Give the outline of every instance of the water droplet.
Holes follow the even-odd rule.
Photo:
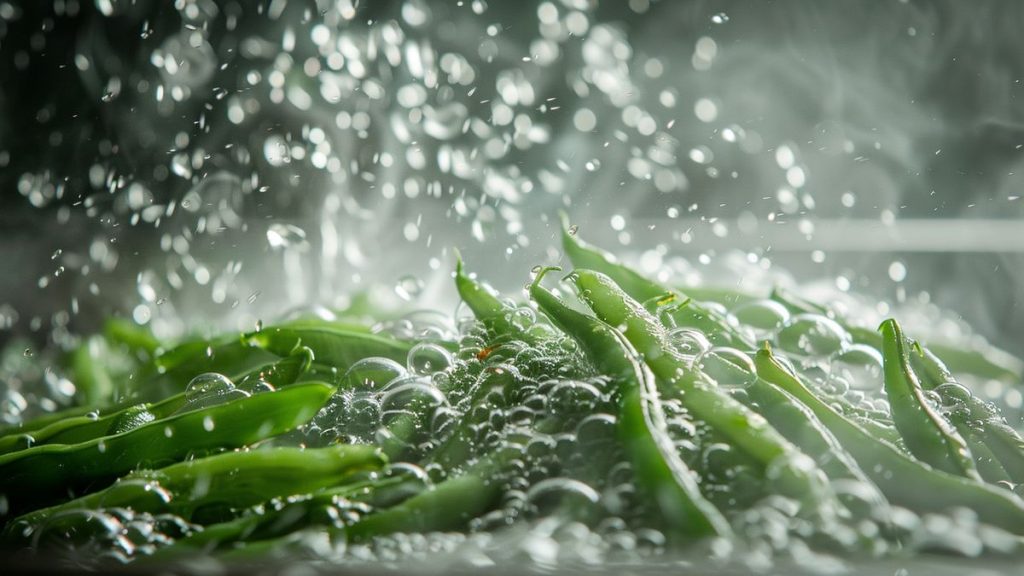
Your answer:
[[[579,227],[578,225],[572,224],[574,225],[570,225],[568,229],[568,233],[570,236],[574,236],[578,233]]]
[[[804,356],[827,356],[840,350],[850,342],[850,336],[844,328],[829,318],[815,314],[800,314],[792,318],[777,334],[777,342],[780,348],[785,351]]]
[[[289,224],[274,223],[269,225],[266,234],[267,240],[272,249],[279,250],[283,250],[290,249],[298,251],[304,251],[309,248],[306,233],[302,228]]]
[[[445,370],[449,368],[453,363],[453,359],[450,353],[439,345],[430,343],[421,343],[414,346],[408,354],[407,361],[407,367],[409,372],[413,374],[425,375]]]
[[[758,300],[737,306],[731,313],[739,323],[760,331],[774,331],[783,325],[790,317],[789,311],[781,304],[772,300]]]
[[[394,288],[395,293],[404,300],[411,301],[419,297],[422,292],[425,285],[424,281],[415,275],[405,275],[398,280]]]
[[[370,357],[354,362],[345,373],[342,379],[343,387],[350,389],[382,388],[388,383],[405,377],[408,373],[403,366],[391,359],[379,357]]]
[[[830,363],[830,376],[842,378],[847,382],[850,387],[861,390],[881,390],[882,356],[875,348],[859,344],[855,344],[847,347],[833,356]]]
[[[188,411],[222,403],[239,398],[246,397],[250,394],[236,388],[231,380],[222,374],[210,372],[198,375],[187,385],[185,393],[186,404],[180,411]]]
[[[901,282],[905,280],[907,275],[907,270],[905,265],[899,261],[893,261],[888,268],[888,274],[891,280],[895,282]]]

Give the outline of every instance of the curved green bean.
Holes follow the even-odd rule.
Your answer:
[[[879,328],[883,336],[884,383],[891,408],[893,420],[911,454],[926,463],[940,470],[974,479],[980,478],[967,444],[954,427],[933,409],[926,398],[917,376],[910,364],[906,341],[899,324],[894,320],[890,319],[883,322]]]
[[[952,508],[960,506],[972,509],[981,521],[1003,528],[1016,534],[1024,534],[1024,501],[1011,493],[962,476],[952,475],[933,468],[904,454],[886,441],[877,438],[844,417],[809,391],[804,384],[776,361],[768,347],[757,351],[755,362],[759,376],[790,393],[811,409],[861,465],[863,470],[875,483],[891,503],[920,512],[947,512]]]
[[[214,450],[240,447],[289,430],[308,421],[333,393],[333,388],[323,383],[309,383],[252,396],[150,422],[126,432],[72,445],[50,444],[0,456],[0,494],[8,495],[10,516],[67,499],[69,495],[102,487],[139,466],[166,464],[195,453]]]
[[[591,307],[599,318],[610,325],[624,327],[623,333],[641,355],[659,380],[679,389],[679,398],[695,417],[704,421],[763,466],[769,479],[777,483],[781,493],[812,504],[815,509],[830,510],[831,494],[824,477],[813,461],[780,434],[760,415],[752,411],[723,391],[687,365],[670,344],[665,330],[642,306],[623,292],[609,277],[595,271],[577,270],[570,276],[580,291],[581,299]]]
[[[597,319],[572,310],[539,284],[551,267],[538,272],[529,292],[543,312],[560,328],[575,339],[600,371],[613,377],[617,384],[620,397],[620,411],[617,424],[619,436],[632,460],[638,481],[657,504],[656,511],[673,533],[689,538],[713,535],[727,536],[733,533],[724,517],[701,493],[696,476],[680,458],[669,436],[654,377],[625,337]]]
[[[26,514],[8,525],[3,534],[4,540],[11,542],[30,536],[26,532],[58,513],[70,510],[128,507],[138,512],[172,513],[189,520],[221,517],[226,510],[247,508],[277,497],[306,494],[343,483],[355,474],[379,470],[386,461],[375,447],[363,445],[336,445],[320,449],[276,448],[226,453],[174,464],[158,470],[145,470],[133,473],[107,488],[73,500]]]

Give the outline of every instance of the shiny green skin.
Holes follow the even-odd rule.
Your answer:
[[[648,307],[672,327],[686,327],[701,330],[714,345],[753,349],[754,342],[735,328],[721,313],[690,298],[680,292],[651,281],[630,268],[619,263],[613,255],[595,246],[588,244],[569,231],[567,224],[563,219],[562,244],[566,254],[575,268],[592,270],[608,276],[630,297]]]
[[[750,407],[765,417],[772,426],[807,455],[811,456],[831,481],[841,480],[858,482],[860,488],[856,497],[860,502],[849,499],[851,504],[867,503],[870,515],[884,518],[890,511],[889,504],[881,492],[843,445],[811,410],[790,393],[732,363],[713,352],[708,352],[703,361],[705,365],[712,362],[718,364],[718,373],[732,373],[732,382],[719,381],[720,385],[745,382],[744,393],[739,397],[747,399]]]
[[[911,366],[907,342],[898,323],[891,319],[883,322],[880,328],[883,337],[884,383],[891,409],[893,421],[912,455],[936,469],[978,480],[980,477],[967,444],[956,429],[929,404],[916,374]]]
[[[1024,482],[1024,441],[1018,431],[1008,424],[993,405],[978,397],[956,382],[949,370],[937,356],[926,348],[919,347],[916,354],[911,354],[911,362],[921,376],[921,386],[936,393],[944,405],[953,407],[947,416],[968,443],[975,457],[979,470],[987,480],[996,481],[1008,479],[1015,483]],[[989,476],[984,475],[986,467],[989,471]],[[1000,468],[1006,477],[1000,476]],[[998,466],[993,466],[992,457]]]
[[[998,526],[1016,534],[1024,533],[1024,501],[1010,492],[967,478],[942,472],[908,456],[887,442],[875,437],[837,412],[834,408],[819,399],[797,378],[780,365],[767,347],[756,352],[755,363],[759,376],[785,390],[805,404],[835,436],[853,456],[891,503],[919,512],[947,513],[953,507],[971,508],[983,522]]]
[[[823,473],[803,454],[760,415],[745,406],[687,365],[670,344],[666,331],[641,305],[623,292],[612,279],[598,272],[577,269],[571,276],[583,300],[591,307],[600,319],[612,326],[624,326],[623,334],[642,356],[659,381],[678,390],[678,397],[695,418],[703,421],[766,469],[774,467],[780,471],[776,480],[781,493],[807,503],[814,509],[827,509],[831,507],[831,494]]]
[[[13,521],[2,534],[7,543],[26,537],[23,531],[26,526],[34,526],[57,514],[70,510],[129,507],[138,512],[171,513],[190,520],[219,516],[227,511],[247,508],[278,497],[306,494],[341,484],[356,474],[379,470],[386,462],[375,447],[363,445],[337,445],[319,449],[281,448],[231,452],[174,464],[158,470],[145,470],[133,473],[107,488],[65,503],[34,511]]]
[[[124,407],[116,406],[108,410],[97,410],[93,416],[74,416],[63,419],[27,434],[0,437],[0,455],[46,444],[77,444],[115,433],[147,414],[154,419],[166,418],[186,406],[186,393],[182,392],[155,403],[132,404]],[[241,385],[250,376],[259,378],[275,387],[281,387],[295,382],[311,365],[311,361],[301,355],[294,355],[257,368],[238,381]]]
[[[613,377],[619,392],[618,435],[631,459],[638,482],[657,504],[655,508],[672,537],[678,540],[731,535],[732,530],[722,513],[701,494],[697,477],[680,458],[669,436],[654,377],[627,340],[619,333],[598,319],[573,310],[540,285],[545,270],[538,274],[530,289],[531,297],[554,324],[576,340],[589,358],[601,372]]]
[[[194,454],[241,447],[290,430],[312,418],[335,390],[324,383],[307,383],[272,392],[263,393],[198,410],[151,421],[126,432],[71,445],[50,444],[0,456],[0,493],[9,495],[9,516],[65,500],[72,496],[106,486],[119,477],[138,468],[165,465]]]

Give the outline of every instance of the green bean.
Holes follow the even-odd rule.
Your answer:
[[[171,465],[161,469],[135,472],[104,489],[65,503],[34,511],[18,518],[4,530],[5,540],[18,539],[55,514],[69,510],[128,507],[137,512],[172,513],[193,521],[221,517],[226,510],[247,508],[280,497],[305,494],[340,484],[354,475],[380,469],[385,461],[375,447],[362,445],[337,445],[318,449],[279,448],[225,453]]]
[[[784,495],[812,503],[815,509],[827,510],[830,494],[822,473],[813,462],[768,424],[762,416],[750,410],[689,367],[669,343],[667,334],[657,321],[638,303],[625,294],[612,280],[603,274],[587,270],[576,270],[571,276],[580,291],[580,296],[602,320],[611,325],[624,327],[624,334],[662,382],[678,387],[682,403],[695,417],[704,421],[764,467],[770,480],[775,482]]]
[[[911,354],[912,363],[924,376],[921,381],[923,387],[934,392],[949,410],[949,418],[965,438],[971,443],[972,453],[978,444],[982,444],[997,461],[1012,481],[1016,483],[1024,482],[1024,440],[1016,430],[1008,424],[993,405],[976,396],[956,382],[949,370],[936,355],[926,348],[917,345],[918,354]],[[976,460],[982,457],[975,453]]]
[[[602,273],[609,277],[628,295],[639,302],[655,306],[660,317],[664,317],[673,327],[688,327],[700,330],[715,345],[752,349],[754,345],[752,340],[742,334],[719,312],[679,293],[649,280],[628,267],[618,263],[613,255],[580,240],[568,227],[563,213],[562,244],[566,254],[576,268],[587,269]]]
[[[1024,502],[1010,492],[989,486],[971,479],[943,472],[905,455],[889,443],[873,436],[856,424],[848,420],[808,390],[802,382],[780,365],[767,346],[756,353],[755,362],[759,376],[790,393],[811,409],[861,465],[862,469],[875,483],[891,503],[920,512],[946,512],[958,506],[972,509],[983,522],[1003,528],[1016,534],[1024,534]]]
[[[122,318],[110,318],[104,323],[103,334],[108,342],[124,346],[135,355],[147,359],[153,358],[162,344],[148,329],[144,328],[133,322]]]
[[[155,374],[136,383],[135,388],[129,396],[132,401],[152,402],[183,391],[196,376],[205,373],[217,373],[235,381],[255,369],[273,362],[290,353],[290,348],[283,353],[277,354],[259,347],[256,342],[243,342],[239,336],[204,340],[191,341],[156,357],[153,362]]]
[[[832,433],[811,410],[791,394],[713,352],[708,352],[701,362],[706,366],[713,362],[719,385],[744,383],[740,398],[749,398],[750,407],[765,417],[775,429],[805,453],[813,458],[821,469],[833,482],[837,480],[855,483],[855,490],[841,494],[839,499],[852,508],[866,503],[871,514],[877,517],[884,517],[890,510],[889,504],[877,486],[867,476],[853,457]]]
[[[295,530],[318,526],[329,526],[341,527],[348,519],[339,515],[337,511],[339,505],[362,504],[366,506],[377,506],[383,494],[393,493],[397,490],[405,490],[407,495],[410,481],[400,476],[393,476],[388,478],[357,481],[319,491],[308,495],[290,497],[283,505],[271,509],[251,511],[238,517],[203,527],[202,531],[195,532],[158,551],[147,559],[147,563],[159,563],[201,552],[208,553],[215,549],[222,549],[228,545],[275,539]],[[414,493],[423,490],[422,486],[417,486]]]
[[[883,338],[884,382],[895,424],[912,455],[939,470],[981,480],[967,444],[954,427],[932,408],[910,363],[906,341],[899,324],[894,320],[890,319],[883,322],[880,327]]]
[[[343,372],[355,362],[368,357],[384,357],[404,364],[413,345],[411,342],[360,331],[350,331],[326,326],[300,325],[269,327],[245,337],[245,342],[249,345],[268,351],[278,356],[289,356],[297,347],[305,346],[312,350],[315,362],[333,366]]]
[[[85,442],[126,429],[126,424],[145,414],[151,415],[155,419],[165,418],[182,409],[186,404],[186,393],[182,392],[159,402],[131,404],[127,406],[115,406],[108,410],[96,410],[92,415],[69,417],[20,437],[8,436],[0,438],[0,454],[46,444],[75,444]],[[306,351],[260,367],[252,371],[240,380],[239,387],[245,388],[247,379],[260,380],[276,387],[292,384],[311,367],[312,351]]]
[[[8,496],[11,514],[16,514],[65,499],[71,494],[95,489],[142,465],[159,465],[181,459],[192,453],[240,447],[289,430],[308,421],[333,393],[333,388],[321,383],[310,383],[290,387],[276,392],[268,392],[150,422],[124,433],[107,436],[79,444],[67,445],[50,444],[0,456],[0,493]]]
[[[44,414],[30,420],[14,425],[7,426],[0,429],[0,441],[7,442],[9,437],[21,437],[26,435],[30,435],[34,432],[61,421],[70,418],[74,418],[87,415],[97,409],[91,406],[73,406],[54,412]]]
[[[459,256],[456,263],[455,282],[458,293],[463,302],[470,308],[477,320],[481,322],[497,339],[495,345],[505,338],[512,337],[519,339],[525,339],[525,331],[512,320],[516,311],[514,307],[501,300],[493,290],[472,278],[464,272],[463,262]]]
[[[103,357],[109,358],[110,352],[102,336],[92,336],[85,339],[71,355],[70,369],[72,377],[76,387],[76,394],[82,398],[82,403],[92,406],[101,406],[110,402],[115,396],[116,386]]]
[[[967,444],[974,459],[974,464],[981,478],[988,483],[1006,487],[1012,485],[1012,478],[1000,460],[982,438],[971,429],[966,426],[954,422],[955,427]]]
[[[158,403],[149,404],[143,403],[131,405],[127,407],[113,408],[105,415],[103,410],[97,410],[90,416],[71,417],[51,424],[28,435],[30,445],[17,448],[17,450],[49,444],[76,444],[108,435],[117,422],[142,412],[146,412],[158,418],[168,416],[185,405],[185,394],[181,393]],[[0,454],[17,451],[9,449],[4,439],[0,439]]]
[[[575,339],[599,370],[615,378],[620,398],[620,410],[617,424],[618,434],[632,460],[638,481],[656,503],[656,511],[673,533],[687,538],[731,535],[731,529],[724,517],[700,492],[697,477],[680,458],[668,432],[654,377],[634,349],[622,335],[598,319],[572,310],[540,285],[543,275],[554,268],[546,268],[538,272],[530,290],[531,296],[545,314],[560,328]]]
[[[454,530],[464,527],[468,521],[484,513],[493,507],[502,492],[497,476],[500,468],[498,462],[503,458],[500,453],[478,461],[463,474],[446,480],[394,507],[383,510],[365,517],[342,529],[350,541],[365,541],[377,536],[388,534]]]
[[[926,344],[929,349],[955,372],[966,374],[985,379],[992,379],[1017,384],[1024,378],[1024,362],[1008,353],[991,346],[983,350],[950,346],[935,342]],[[781,288],[774,288],[769,298],[782,304],[795,313],[813,313],[827,316],[834,319],[851,335],[853,342],[882,350],[882,338],[878,331],[867,327],[855,325],[826,307],[801,298]]]

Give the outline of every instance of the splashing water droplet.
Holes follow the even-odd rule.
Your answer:
[[[187,386],[185,392],[186,402],[194,402],[210,396],[220,395],[233,391],[235,388],[233,382],[228,378],[222,374],[210,372],[201,374],[192,379]]]
[[[408,354],[407,363],[409,372],[416,374],[425,375],[444,370],[450,367],[453,363],[453,359],[450,353],[439,345],[430,343],[420,343],[413,347]]]
[[[268,228],[266,234],[267,240],[272,249],[279,250],[283,250],[290,249],[300,251],[304,251],[309,248],[306,233],[302,228],[289,224],[273,223]]]
[[[425,285],[424,281],[415,275],[405,275],[399,279],[394,288],[395,293],[401,298],[406,301],[410,301],[414,300],[420,296]]]

